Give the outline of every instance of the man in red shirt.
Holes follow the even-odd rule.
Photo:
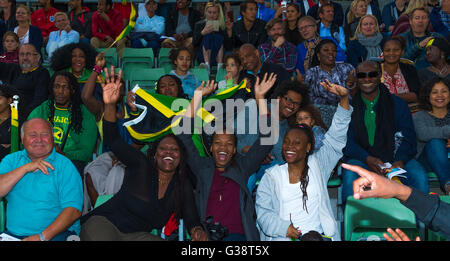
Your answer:
[[[121,13],[113,9],[112,8],[112,0],[99,0],[98,2],[97,11],[94,12],[92,16],[92,32],[91,45],[97,48],[106,48],[110,46],[115,40],[117,36],[121,33],[124,28],[124,22]],[[126,38],[120,40],[116,43],[117,53],[121,58],[125,46]]]
[[[37,10],[32,13],[31,18],[32,25],[39,27],[41,29],[44,42],[44,46],[46,46],[50,32],[59,30],[58,29],[54,23],[54,14],[60,11],[52,6],[52,0],[40,0],[38,1],[39,5],[43,8],[41,8]]]

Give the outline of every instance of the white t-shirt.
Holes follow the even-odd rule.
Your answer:
[[[280,180],[282,188],[280,192],[280,217],[284,220],[292,220],[293,225],[301,230],[302,234],[304,234],[312,230],[323,233],[323,230],[321,226],[319,215],[319,209],[320,203],[318,194],[320,190],[318,184],[314,184],[314,179],[309,179],[307,190],[308,198],[306,202],[306,211],[303,206],[303,194],[300,185],[302,183],[290,184],[289,181],[289,172],[284,172]]]
[[[29,43],[29,29],[26,34],[21,38],[19,36],[19,40],[20,44],[21,45]],[[18,27],[19,29],[18,25],[17,27],[15,27],[14,31],[18,36]]]

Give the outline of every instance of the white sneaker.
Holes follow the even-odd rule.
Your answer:
[[[210,73],[210,68],[209,64],[205,63],[201,63],[199,66],[199,68],[202,68],[207,69],[208,73]]]

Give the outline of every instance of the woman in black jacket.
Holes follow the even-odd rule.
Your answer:
[[[254,216],[254,203],[247,185],[249,176],[257,170],[266,156],[273,146],[273,141],[269,135],[273,136],[277,134],[271,129],[264,134],[260,133],[258,139],[244,156],[237,153],[237,139],[235,133],[216,129],[212,138],[212,143],[210,148],[212,156],[205,158],[200,157],[197,153],[188,153],[188,162],[197,179],[196,192],[196,201],[201,220],[205,220],[211,215],[214,222],[218,222],[229,230],[229,235],[220,240],[227,241],[256,241],[260,240]],[[267,73],[261,83],[258,77],[255,84],[255,97],[258,105],[259,117],[270,119],[267,106],[263,97],[276,81],[276,75],[272,74],[267,80]],[[218,85],[208,81],[205,87],[204,82],[195,92],[191,103],[183,119],[182,127],[188,126],[192,119],[203,96],[211,94]],[[178,135],[189,151],[193,151],[195,147],[189,134],[183,134]],[[266,126],[275,126],[270,123]]]
[[[121,190],[108,201],[81,218],[82,228],[80,235],[81,240],[161,240],[149,234],[154,228],[159,229],[177,222],[183,218],[193,241],[207,240],[207,236],[200,224],[193,196],[193,188],[186,175],[185,150],[180,141],[173,135],[166,136],[150,146],[146,156],[138,150],[121,139],[116,125],[116,104],[120,97],[121,79],[121,71],[116,79],[113,66],[110,75],[105,67],[106,83],[102,84],[105,107],[103,120],[104,140],[110,147],[119,160],[127,166]]]

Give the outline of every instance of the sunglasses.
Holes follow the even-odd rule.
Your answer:
[[[368,76],[370,78],[374,78],[378,76],[380,74],[376,71],[373,71],[369,72],[358,72],[356,75],[357,78],[360,79],[366,78]]]

